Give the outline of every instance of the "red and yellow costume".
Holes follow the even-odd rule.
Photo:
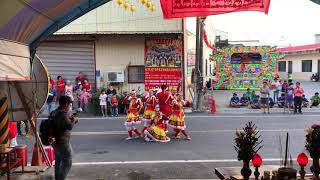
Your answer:
[[[141,99],[137,98],[135,91],[132,91],[131,93],[131,97],[129,105],[129,111],[127,115],[127,119],[125,123],[129,136],[127,139],[128,140],[132,139],[133,137],[133,132],[134,132],[139,136],[141,136],[141,134],[137,128],[135,126],[136,124],[140,124],[141,122],[139,115],[139,113],[142,109],[143,107]]]
[[[150,95],[152,96],[147,97],[145,103],[146,103],[145,107],[143,121],[144,119],[144,127],[142,131],[143,134],[144,132],[151,124],[152,119],[155,114],[156,97],[154,95]]]
[[[181,100],[174,100],[173,103],[173,111],[171,115],[169,116],[169,120],[167,122],[168,125],[173,128],[178,129],[184,130],[186,126],[185,125],[185,115],[183,109],[184,102]]]
[[[165,130],[164,127],[162,119],[162,113],[158,110],[153,117],[152,126],[151,126],[144,132],[145,136],[145,140],[148,141],[165,142],[169,142],[170,140],[170,139],[167,135]]]

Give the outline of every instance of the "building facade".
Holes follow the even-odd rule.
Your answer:
[[[287,79],[287,75],[288,73],[292,73],[293,77],[295,80],[303,81],[310,80],[311,75],[316,73],[320,74],[320,44],[311,44],[313,45],[295,46],[283,48],[279,48],[278,51],[281,52],[285,53],[285,58],[281,60],[280,59],[278,65],[279,75],[280,75],[282,79]]]

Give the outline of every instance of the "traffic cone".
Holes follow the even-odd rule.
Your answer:
[[[217,112],[216,107],[216,103],[214,98],[212,98],[211,111],[211,113],[216,113]]]
[[[39,148],[35,142],[34,146],[33,153],[32,157],[31,166],[43,166],[44,164],[42,160],[43,157],[40,151],[40,146]]]

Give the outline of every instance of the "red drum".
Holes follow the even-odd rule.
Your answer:
[[[54,151],[53,147],[51,146],[44,146],[44,150],[45,150],[48,156],[48,158],[52,166],[54,165],[55,158]],[[42,162],[45,163],[45,160],[43,156],[42,158]]]

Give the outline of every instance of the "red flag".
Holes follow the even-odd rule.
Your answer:
[[[245,11],[256,11],[263,12],[267,15],[269,8],[270,4],[270,0],[160,0],[164,18],[168,19],[173,18],[196,17],[202,17],[212,15],[223,14],[232,12]]]

